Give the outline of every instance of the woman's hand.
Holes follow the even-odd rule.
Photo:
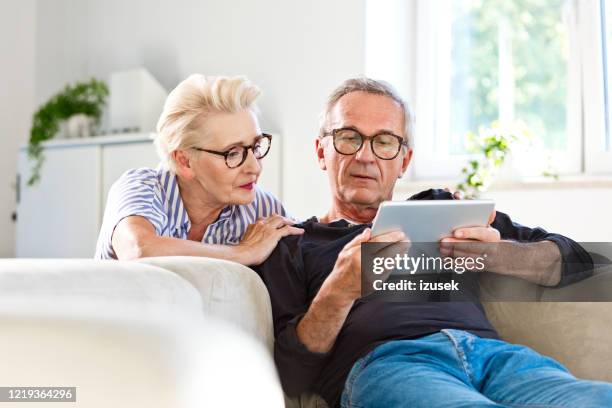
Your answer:
[[[294,221],[279,215],[275,215],[270,217],[260,219],[256,222],[248,226],[244,236],[240,244],[235,247],[238,252],[238,258],[240,262],[245,265],[258,265],[265,261],[274,249],[281,238],[290,235],[300,235],[304,233],[303,229],[293,227]]]

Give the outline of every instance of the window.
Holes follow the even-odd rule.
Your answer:
[[[612,107],[612,2],[608,0],[583,0],[575,2],[580,17],[578,25],[578,39],[581,43],[582,83],[583,135],[584,170],[588,173],[610,173],[612,169],[612,123],[611,119]]]
[[[565,150],[567,146],[566,109],[568,31],[563,16],[564,0],[515,0],[511,2],[496,2],[480,0],[452,0],[450,15],[451,36],[450,41],[451,62],[441,74],[450,76],[450,100],[444,102],[450,106],[450,152],[463,152],[463,140],[466,133],[482,126],[488,126],[494,121],[511,122],[518,118],[522,119],[545,147],[551,150]]]
[[[605,88],[606,128],[605,151],[610,151],[612,142],[611,130],[612,122],[612,60],[608,59],[612,57],[612,1],[608,0],[602,0],[601,3],[602,26],[605,30],[602,30],[602,43],[603,60],[605,76]]]
[[[544,170],[565,174],[612,172],[611,148],[612,134],[612,0],[416,0],[411,2],[413,15],[404,22],[416,28],[410,46],[413,53],[411,98],[416,112],[415,160],[412,178],[458,178],[470,155],[466,148],[466,135],[496,122],[503,126],[521,123],[532,136],[521,152],[516,153],[513,164],[523,176],[540,176]],[[382,72],[367,72],[395,83],[405,83]],[[368,21],[369,48],[375,50],[377,44],[370,41],[376,31]],[[368,1],[368,13],[372,10],[381,0]],[[387,12],[390,4],[400,4],[393,0],[385,0]],[[405,48],[394,51],[404,54]],[[398,29],[396,35],[406,34]],[[388,34],[380,38],[394,38]]]

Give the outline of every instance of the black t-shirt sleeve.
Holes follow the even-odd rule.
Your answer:
[[[324,354],[311,352],[299,340],[296,329],[299,322],[306,313],[310,303],[308,296],[308,278],[304,273],[299,237],[292,237],[281,240],[265,263],[255,268],[265,282],[271,298],[275,335],[274,356],[277,367],[284,391],[290,396],[295,396],[307,391],[317,378],[328,357],[329,353]]]
[[[572,283],[585,279],[593,274],[593,261],[591,255],[580,245],[576,242],[560,234],[550,233],[539,227],[532,228],[513,222],[507,214],[497,211],[495,221],[490,225],[499,231],[502,239],[520,242],[537,242],[546,240],[554,242],[558,247],[561,253],[562,271],[562,277],[557,287],[565,286]],[[416,194],[409,198],[409,200],[436,200],[455,199],[451,193],[441,189],[429,189]]]

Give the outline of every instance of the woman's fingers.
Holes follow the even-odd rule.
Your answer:
[[[276,228],[280,228],[286,225],[292,225],[296,222],[288,218],[279,215],[275,215],[262,219],[263,224],[269,225],[274,227]]]
[[[294,227],[290,226],[286,226],[286,227],[278,229],[278,237],[279,239],[290,235],[301,235],[304,233],[304,229]]]

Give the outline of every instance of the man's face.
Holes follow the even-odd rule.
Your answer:
[[[412,156],[412,151],[402,147],[399,155],[391,160],[383,160],[373,154],[370,141],[366,141],[359,151],[353,155],[342,155],[334,149],[332,135],[316,141],[318,159],[321,169],[327,170],[332,193],[341,203],[377,209],[382,201],[391,199],[393,188],[397,179],[404,173]],[[330,113],[325,131],[341,128],[352,127],[367,137],[384,132],[404,136],[404,121],[402,107],[389,97],[357,91],[343,96],[336,104]]]

